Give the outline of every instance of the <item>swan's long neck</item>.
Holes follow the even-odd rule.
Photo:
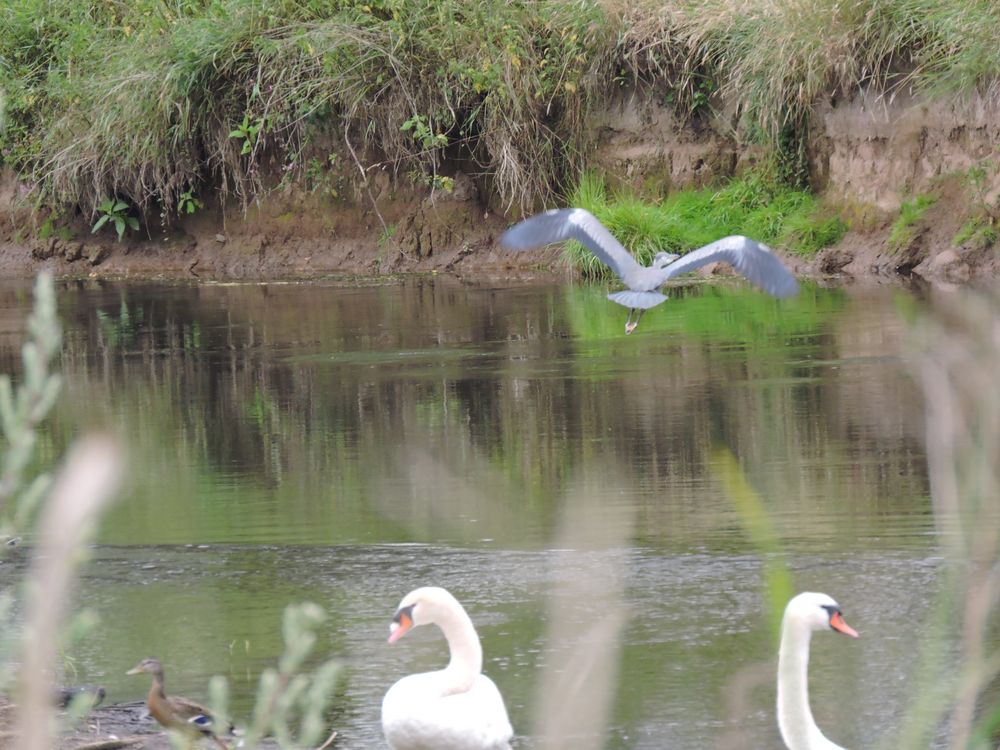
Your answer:
[[[779,656],[777,695],[779,728],[783,739],[789,750],[833,750],[839,747],[825,738],[816,724],[811,711],[808,694],[808,668],[811,631],[807,624],[786,619],[783,624]]]
[[[478,635],[471,620],[465,611],[460,608],[449,608],[439,619],[437,623],[443,632],[449,645],[450,662],[443,672],[445,695],[469,691],[482,670],[482,649]]]

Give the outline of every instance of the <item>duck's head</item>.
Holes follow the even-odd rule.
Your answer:
[[[791,599],[786,607],[784,618],[784,622],[793,622],[807,626],[811,631],[818,631],[831,629],[854,638],[859,637],[857,632],[845,622],[839,606],[834,599],[824,593],[806,592],[797,595]]]
[[[410,592],[401,601],[393,617],[390,628],[389,644],[394,643],[413,627],[438,622],[451,611],[460,606],[453,596],[445,589],[438,587],[421,587]]]
[[[129,675],[133,675],[145,673],[162,677],[163,673],[163,668],[158,659],[150,657],[143,660],[125,674]]]

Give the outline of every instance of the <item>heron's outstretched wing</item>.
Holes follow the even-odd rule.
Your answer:
[[[767,246],[742,236],[735,235],[723,238],[686,254],[663,270],[663,281],[673,277],[696,269],[713,262],[721,261],[728,262],[740,274],[773,296],[781,298],[791,297],[798,293],[799,287],[795,278]]]
[[[626,284],[630,285],[630,279],[643,269],[634,258],[596,217],[584,209],[568,208],[550,210],[526,219],[504,232],[500,239],[501,246],[513,250],[525,250],[568,239],[575,239],[585,246],[599,259],[611,268]]]
[[[608,294],[608,299],[631,309],[648,309],[660,304],[668,299],[666,295],[653,291],[644,292],[627,290],[629,291],[621,291]]]

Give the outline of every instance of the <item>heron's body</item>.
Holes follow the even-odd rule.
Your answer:
[[[609,299],[630,308],[629,320],[626,325],[626,333],[630,333],[638,323],[638,316],[633,324],[631,317],[634,311],[642,312],[663,302],[668,298],[657,291],[669,279],[714,262],[727,262],[739,273],[773,296],[781,298],[793,296],[798,292],[798,282],[767,246],[740,235],[726,237],[681,256],[663,252],[657,254],[651,266],[642,266],[595,216],[582,208],[569,208],[551,210],[526,219],[505,232],[500,241],[503,247],[513,250],[525,250],[569,239],[577,240],[617,274],[629,290],[608,294]]]

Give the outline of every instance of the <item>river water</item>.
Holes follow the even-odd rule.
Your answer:
[[[64,283],[59,288],[66,387],[43,445],[51,460],[84,428],[110,428],[125,437],[131,470],[124,495],[105,520],[80,585],[79,603],[97,613],[101,624],[67,651],[73,680],[104,683],[110,701],[140,699],[149,683],[123,673],[143,657],[155,655],[166,665],[168,691],[203,699],[212,674],[228,677],[236,717],[249,712],[259,672],[281,654],[280,613],[289,602],[315,601],[328,612],[313,663],[335,656],[344,666],[332,716],[342,748],[380,748],[379,705],[386,688],[406,673],[441,667],[448,656],[438,631],[426,627],[387,647],[388,623],[401,596],[418,585],[444,585],[464,603],[483,637],[486,672],[500,685],[522,747],[540,747],[546,730],[572,736],[574,748],[778,748],[774,717],[775,610],[767,594],[788,571],[795,590],[819,590],[836,597],[861,639],[817,634],[811,664],[813,712],[829,737],[851,748],[889,746],[917,692],[919,637],[941,584],[943,528],[930,497],[920,389],[912,374],[903,309],[934,312],[923,292],[886,287],[824,288],[807,283],[798,299],[778,302],[735,283],[674,287],[669,302],[647,313],[634,336],[623,336],[625,310],[605,300],[603,287],[545,283],[468,283],[437,276],[279,284]],[[0,361],[14,371],[30,287],[10,284],[0,289]]]

